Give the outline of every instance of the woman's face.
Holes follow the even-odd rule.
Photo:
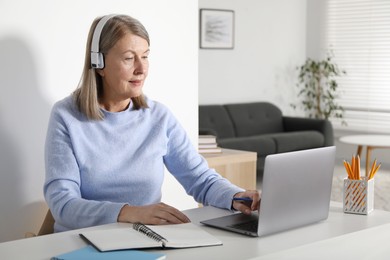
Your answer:
[[[97,72],[102,76],[103,82],[103,93],[100,102],[106,110],[116,112],[124,110],[129,105],[130,98],[140,96],[142,93],[142,88],[145,80],[148,74],[148,64],[149,47],[148,42],[144,39],[128,32],[124,37],[119,40],[105,55],[105,68]]]

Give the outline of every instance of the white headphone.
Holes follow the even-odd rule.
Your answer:
[[[92,39],[91,48],[91,67],[95,69],[103,69],[105,65],[104,64],[104,57],[103,53],[99,52],[99,46],[100,38],[102,30],[107,22],[109,20],[113,17],[117,15],[114,14],[112,15],[108,15],[103,17],[98,23],[95,28]]]

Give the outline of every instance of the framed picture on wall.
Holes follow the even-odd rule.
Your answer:
[[[200,48],[207,49],[234,49],[234,11],[230,10],[210,9],[200,9]]]

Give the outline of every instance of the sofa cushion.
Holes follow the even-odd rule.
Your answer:
[[[279,108],[272,104],[267,102],[257,102],[253,103],[235,104],[230,104],[224,105],[229,114],[232,120],[237,137],[242,137],[262,134],[283,132],[283,124],[282,113]]]
[[[235,135],[234,129],[233,125],[225,108],[221,105],[200,105],[199,108],[199,130],[205,131],[212,129],[216,135],[218,139],[223,138],[234,137]]]
[[[270,135],[266,135],[273,138],[276,144],[277,153],[287,152],[299,150],[315,148],[322,147],[324,143],[324,135],[317,131],[299,131],[295,132],[278,133]]]
[[[252,136],[250,137],[243,137],[229,138],[219,139],[218,144],[220,147],[239,150],[251,151],[256,152],[258,157],[261,157],[270,154],[276,153],[276,147],[275,142],[272,137],[264,136]]]

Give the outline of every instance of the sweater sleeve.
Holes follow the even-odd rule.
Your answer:
[[[234,185],[224,178],[213,169],[209,168],[207,162],[198,152],[192,143],[184,129],[171,114],[170,121],[167,128],[168,144],[167,154],[164,159],[167,168],[181,184],[189,195],[193,196],[196,201],[205,205],[210,205],[222,208],[231,209],[232,199],[235,194],[245,190]]]
[[[62,109],[57,103],[53,108],[50,118],[47,133],[45,147],[45,164],[46,176],[44,186],[44,196],[55,219],[55,231],[61,231],[115,222],[117,221],[117,217],[121,209],[126,204],[101,201],[87,200],[82,198],[80,188],[80,171],[78,165],[72,146],[72,141],[68,132],[69,123],[59,111]]]

